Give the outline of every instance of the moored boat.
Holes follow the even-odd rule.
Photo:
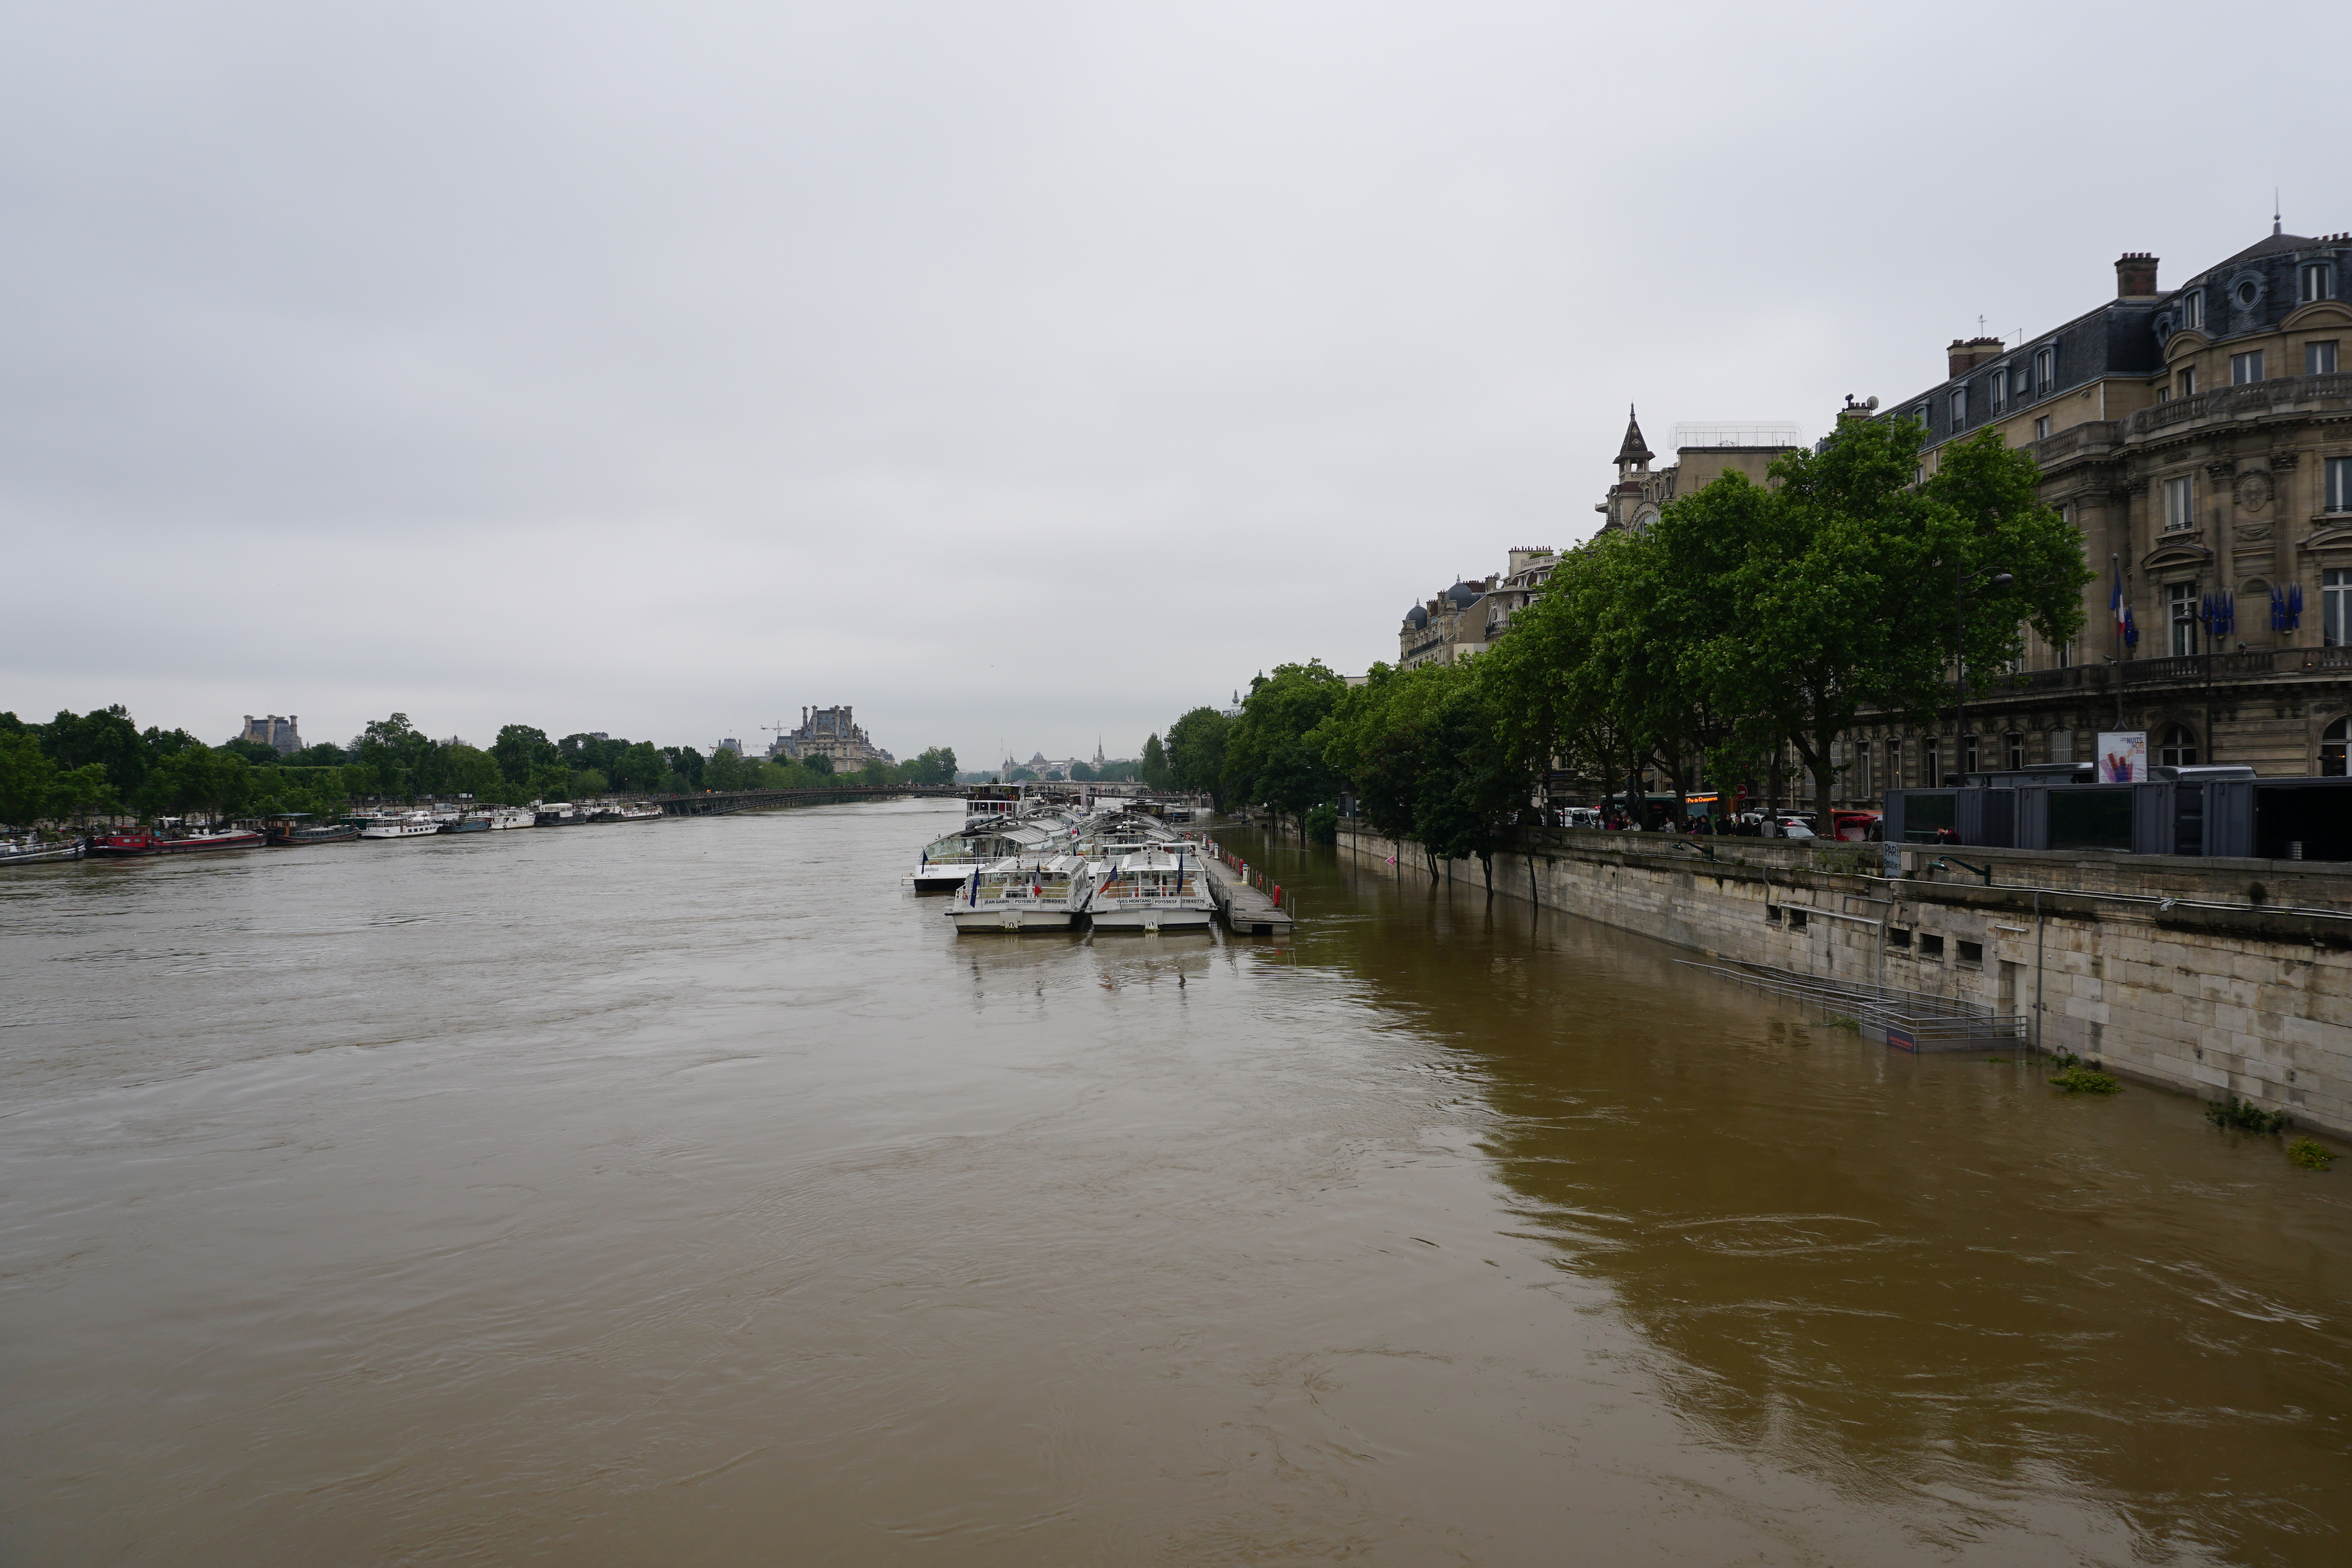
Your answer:
[[[299,847],[322,843],[355,841],[360,836],[358,825],[346,821],[321,821],[310,813],[282,813],[269,818],[265,824],[265,839],[269,845],[277,847]]]
[[[203,831],[153,839],[153,852],[160,854],[176,854],[226,850],[240,850],[263,846],[267,842],[263,833],[255,830],[232,828]]]
[[[550,802],[540,804],[534,814],[534,825],[541,828],[579,825],[589,821],[586,813],[569,802]]]
[[[904,878],[919,891],[942,892],[962,887],[975,869],[988,868],[1010,857],[1035,858],[1049,855],[1059,846],[1051,829],[1041,823],[1024,823],[1002,817],[977,817],[968,821],[960,831],[931,841],[919,854],[919,865]]]
[[[488,831],[505,831],[531,828],[536,825],[536,814],[529,808],[500,805],[489,808],[483,813]]]
[[[32,837],[18,839],[0,839],[0,864],[24,864],[83,859],[87,849],[86,841],[79,835],[68,838],[46,841]]]
[[[359,838],[365,840],[384,840],[436,835],[439,824],[430,815],[418,811],[404,813],[380,813],[359,820]]]
[[[1094,929],[1151,932],[1182,929],[1206,929],[1213,922],[1216,904],[1200,867],[1198,850],[1181,843],[1172,848],[1156,845],[1122,855],[1108,874],[1097,883],[1081,905]]]
[[[155,834],[145,829],[109,830],[93,836],[89,841],[87,852],[91,856],[100,858],[127,858],[155,853]]]
[[[469,813],[460,816],[436,820],[436,831],[442,834],[469,833],[488,831],[490,824],[487,817]]]
[[[967,885],[947,912],[960,932],[1066,932],[1073,928],[1086,895],[1092,888],[1091,868],[1081,856],[1061,855],[1040,861],[1013,857],[968,873]]]
[[[659,821],[664,814],[659,807],[643,803],[608,803],[595,809],[588,817],[589,822],[600,824],[639,823]]]

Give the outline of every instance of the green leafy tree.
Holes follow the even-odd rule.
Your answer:
[[[1073,762],[1068,771],[1068,779],[1074,782],[1094,781],[1097,776],[1091,765],[1082,761]]]
[[[322,742],[304,748],[285,758],[285,767],[341,767],[350,760],[343,748],[331,742]]]
[[[681,779],[683,791],[701,789],[706,758],[693,747],[676,747],[664,749],[664,755],[671,769]]]
[[[234,737],[217,748],[238,756],[251,767],[275,767],[280,765],[283,758],[277,748],[266,742],[247,739]]]
[[[0,823],[27,826],[55,814],[58,769],[53,760],[43,752],[37,737],[23,729],[0,735]]]
[[[1174,778],[1167,763],[1163,745],[1156,733],[1148,737],[1143,746],[1139,771],[1141,781],[1150,789],[1163,791],[1174,789]]]
[[[1024,767],[1015,767],[1005,773],[1003,781],[1007,783],[1016,783],[1033,781],[1036,779],[1036,773]]]
[[[958,763],[952,748],[934,747],[926,749],[904,767],[902,772],[908,782],[927,785],[951,785],[956,781]]]
[[[527,789],[534,783],[535,770],[560,762],[560,753],[542,729],[520,725],[509,725],[501,727],[489,749],[510,785]]]
[[[119,796],[101,764],[90,763],[77,768],[58,771],[53,786],[48,807],[51,816],[69,817],[78,822],[86,822],[92,815],[115,810],[121,805]]]
[[[438,774],[448,793],[471,796],[481,800],[498,800],[506,793],[507,779],[498,761],[491,752],[464,744],[439,747]]]
[[[807,772],[816,776],[821,779],[830,779],[836,771],[835,760],[831,757],[821,754],[814,754],[800,759],[800,766]]]
[[[1948,697],[1954,656],[1971,673],[1995,668],[2019,653],[2027,623],[2058,643],[2081,627],[2081,588],[2090,580],[2079,532],[2034,497],[2038,474],[2030,455],[2007,449],[1995,431],[1944,448],[1938,474],[1925,487],[1916,483],[1922,432],[1914,421],[1845,420],[1818,451],[1797,451],[1773,464],[1779,488],[1766,492],[1727,477],[1695,496],[1737,533],[1737,567],[1726,574],[1724,628],[1692,654],[1726,710],[1738,714],[1752,745],[1788,745],[1814,782],[1814,809],[1826,821],[1834,789],[1832,749],[1864,708],[1925,717]],[[1967,645],[1954,647],[1955,612],[1963,592],[1969,598]],[[2012,577],[1999,589],[1987,580],[1998,571]]]
[[[369,723],[351,748],[358,765],[371,772],[373,794],[402,796],[429,788],[433,743],[414,727],[404,713],[396,713]]]
[[[1503,845],[1519,813],[1528,806],[1541,754],[1518,755],[1503,734],[1493,688],[1474,664],[1431,664],[1403,672],[1375,664],[1363,685],[1344,691],[1330,714],[1312,733],[1328,768],[1354,785],[1360,814],[1383,836],[1422,844],[1433,879],[1444,861],[1479,858],[1491,890],[1493,854]]]
[[[1336,795],[1339,779],[1323,759],[1321,738],[1308,740],[1309,734],[1333,711],[1347,688],[1344,679],[1315,659],[1305,664],[1280,664],[1270,676],[1256,677],[1229,735],[1222,771],[1227,798],[1265,805],[1275,811],[1302,818],[1309,808]]]
[[[593,768],[580,768],[571,772],[568,782],[568,792],[573,799],[602,796],[610,790],[610,782],[603,771]]]
[[[128,798],[142,785],[155,757],[121,704],[79,716],[61,710],[50,724],[41,727],[41,747],[61,769],[71,770],[95,762],[104,768],[109,782],[118,794]]]
[[[1223,804],[1223,770],[1228,737],[1233,722],[1213,707],[1197,706],[1180,716],[1168,729],[1164,753],[1176,787],[1187,792],[1209,794],[1220,810]]]
[[[712,753],[704,768],[704,787],[711,790],[728,792],[763,787],[760,782],[760,764],[731,749],[722,748]]]
[[[142,787],[141,801],[148,812],[154,815],[202,815],[208,818],[238,814],[251,799],[251,770],[241,757],[195,742],[172,749],[154,765]]]
[[[636,742],[625,747],[612,761],[612,776],[615,787],[622,789],[645,792],[656,790],[670,769],[669,761],[659,749],[648,742]]]

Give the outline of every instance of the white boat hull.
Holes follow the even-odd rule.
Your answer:
[[[1096,930],[1149,932],[1155,931],[1207,929],[1213,922],[1213,912],[1206,907],[1171,906],[1161,908],[1125,908],[1096,911],[1090,914],[1090,923]]]
[[[1075,916],[1068,909],[1003,907],[955,909],[948,912],[960,933],[1009,932],[1018,934],[1072,930]]]

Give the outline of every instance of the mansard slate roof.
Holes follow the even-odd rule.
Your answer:
[[[1465,581],[1459,581],[1448,590],[1445,596],[1457,610],[1466,608],[1483,597],[1486,591],[1483,588]]]
[[[1417,603],[1407,612],[1404,621],[1406,625],[1416,630],[1423,628],[1429,623],[1429,612],[1424,605]]]
[[[2352,261],[2352,235],[2303,236],[2274,233],[2154,298],[2116,298],[2049,331],[2029,338],[2001,356],[1891,404],[1880,418],[1910,417],[1924,420],[1929,448],[1976,431],[1994,418],[2111,376],[2152,377],[2165,370],[2164,343],[2184,323],[2184,301],[2192,291],[2204,293],[2202,335],[2213,341],[2274,330],[2299,302],[2295,268],[2303,260],[2334,258],[2340,298]],[[2030,371],[2040,350],[2054,350],[2052,383],[2013,394],[2009,409],[1994,410],[1990,384],[1995,374]],[[2228,292],[2249,276],[2261,285],[2255,305],[2241,308]],[[1965,418],[1955,427],[1951,393],[1968,389]]]

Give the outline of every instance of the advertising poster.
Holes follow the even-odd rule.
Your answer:
[[[2106,783],[2134,783],[2147,781],[2147,733],[2142,731],[2099,732],[2096,747],[2098,779]]]

